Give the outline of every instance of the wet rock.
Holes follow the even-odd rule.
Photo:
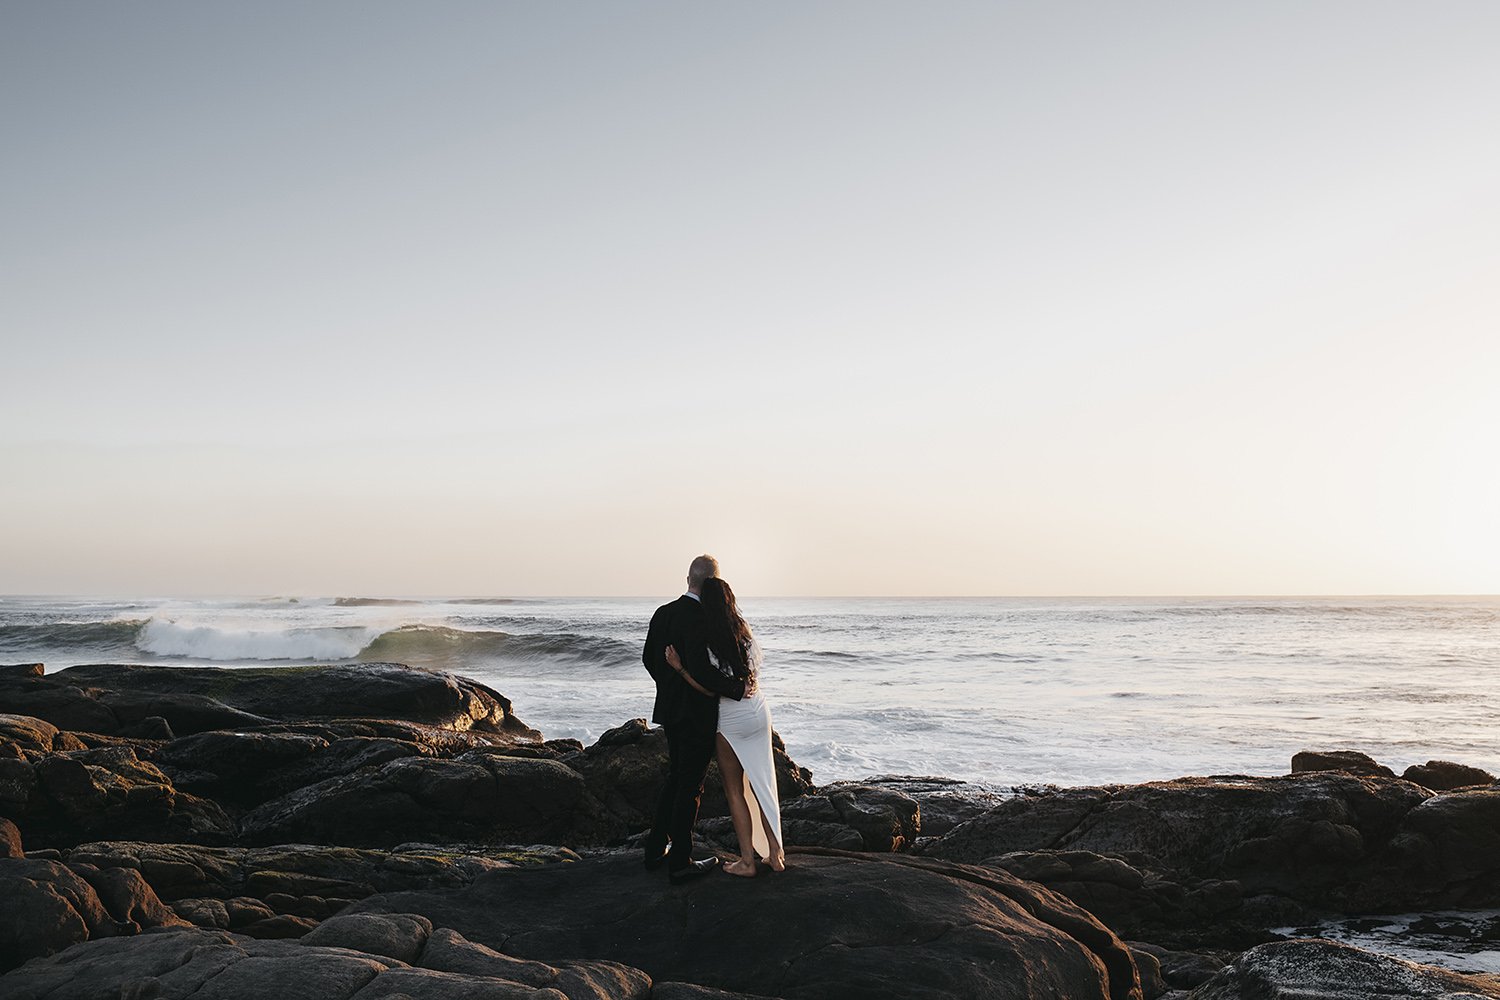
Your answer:
[[[1487,976],[1466,976],[1430,966],[1423,966],[1323,940],[1299,940],[1264,944],[1247,951],[1192,992],[1192,1000],[1368,1000],[1372,997],[1454,998],[1500,997],[1500,980]]]
[[[1083,910],[1046,890],[1000,872],[901,856],[816,851],[793,853],[786,874],[746,881],[714,876],[679,888],[640,868],[635,856],[600,857],[569,865],[499,872],[456,892],[404,893],[373,897],[353,906],[352,912],[419,913],[469,939],[519,958],[551,962],[558,958],[607,960],[641,970],[654,979],[761,995],[930,998],[960,996],[1014,997],[1139,998],[1137,971],[1125,945]],[[723,960],[730,939],[734,960]]]
[[[1292,773],[1323,771],[1334,771],[1356,775],[1386,777],[1395,777],[1394,772],[1362,752],[1348,750],[1329,751],[1301,751],[1292,757]]]
[[[1468,787],[1496,784],[1496,776],[1482,769],[1447,761],[1433,760],[1423,764],[1410,766],[1402,773],[1402,778],[1436,791],[1447,791]]]
[[[842,782],[829,785],[785,803],[782,808],[783,835],[789,845],[829,847],[879,852],[901,851],[910,846],[920,831],[920,809],[916,800],[893,788],[859,782]]]

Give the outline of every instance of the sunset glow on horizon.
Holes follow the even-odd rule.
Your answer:
[[[712,551],[741,595],[1500,594],[1500,135],[1496,5],[1310,5],[687,5],[6,5],[0,13],[4,131],[0,399],[0,594],[639,595],[672,593],[696,553]]]

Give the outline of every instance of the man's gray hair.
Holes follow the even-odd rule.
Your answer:
[[[719,570],[717,560],[712,556],[705,554],[695,558],[690,565],[688,573],[688,583],[691,588],[699,588],[707,579],[717,577]]]

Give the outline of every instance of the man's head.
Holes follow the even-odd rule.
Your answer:
[[[700,592],[702,585],[706,580],[718,576],[718,563],[714,557],[704,554],[695,558],[690,565],[687,578],[688,590],[695,594]]]

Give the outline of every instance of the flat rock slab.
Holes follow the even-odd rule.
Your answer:
[[[818,998],[1049,998],[1130,1000],[1141,996],[1136,968],[1125,945],[1087,913],[1051,891],[1000,872],[922,859],[817,851],[790,855],[788,872],[747,880],[718,874],[673,888],[661,872],[646,873],[634,855],[600,857],[565,865],[491,872],[460,890],[404,892],[372,897],[345,912],[413,913],[507,955],[536,960],[601,959],[640,969],[659,982],[678,982],[790,1000]]]
[[[237,668],[99,664],[76,666],[45,675],[0,675],[0,705],[64,729],[98,733],[131,733],[151,720],[164,720],[168,731],[179,736],[216,729],[325,718],[369,718],[401,720],[459,730],[473,729],[526,740],[539,740],[539,735],[514,717],[509,700],[481,683],[452,674],[389,663],[362,663],[303,667]]]

